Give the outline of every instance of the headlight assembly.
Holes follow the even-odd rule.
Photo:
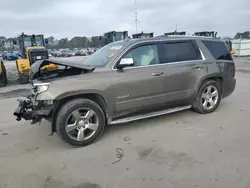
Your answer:
[[[47,91],[49,88],[50,83],[34,83],[33,86],[34,89],[37,94],[39,94]]]

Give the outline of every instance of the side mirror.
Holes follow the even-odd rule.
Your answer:
[[[49,42],[48,39],[45,39],[45,43],[47,46]]]
[[[14,38],[13,43],[15,45],[17,45],[17,42]]]
[[[118,69],[123,69],[124,67],[133,66],[134,64],[133,58],[122,58],[120,62],[117,66]]]

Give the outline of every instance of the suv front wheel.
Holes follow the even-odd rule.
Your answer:
[[[61,107],[58,113],[56,120],[56,130],[61,139],[73,146],[85,146],[91,144],[99,138],[103,132],[106,124],[105,117],[103,111],[99,105],[93,101],[88,99],[76,99],[68,102]]]
[[[213,80],[207,80],[209,81],[205,81],[201,86],[198,92],[198,94],[194,102],[192,107],[194,111],[195,111],[202,114],[209,113],[210,113],[216,110],[220,103],[221,99],[221,87],[219,83],[217,81]]]

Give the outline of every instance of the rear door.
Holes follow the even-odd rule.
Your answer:
[[[192,94],[196,88],[197,84],[200,80],[200,78],[206,74],[206,71],[204,63],[204,57],[197,45],[195,40],[175,40],[173,41],[167,41],[161,43],[160,58],[161,68],[165,71],[163,84],[165,97],[164,102],[168,105],[173,105],[190,104],[190,98]]]

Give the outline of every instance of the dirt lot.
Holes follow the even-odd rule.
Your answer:
[[[146,188],[159,187],[176,188],[214,187],[227,188],[250,188],[250,125],[248,119],[250,112],[250,103],[248,99],[250,94],[250,60],[246,58],[237,58],[237,86],[235,91],[231,96],[224,100],[216,112],[208,115],[200,115],[189,110],[182,112],[122,125],[112,126],[105,133],[96,143],[84,148],[73,148],[62,142],[56,134],[49,136],[50,130],[49,124],[45,121],[39,125],[31,125],[26,122],[16,122],[12,114],[16,106],[16,92],[0,94],[0,104],[1,108],[0,119],[0,188],[7,188],[118,188],[137,188],[141,187]],[[120,161],[112,165],[117,159],[117,148],[121,148],[124,154]]]

